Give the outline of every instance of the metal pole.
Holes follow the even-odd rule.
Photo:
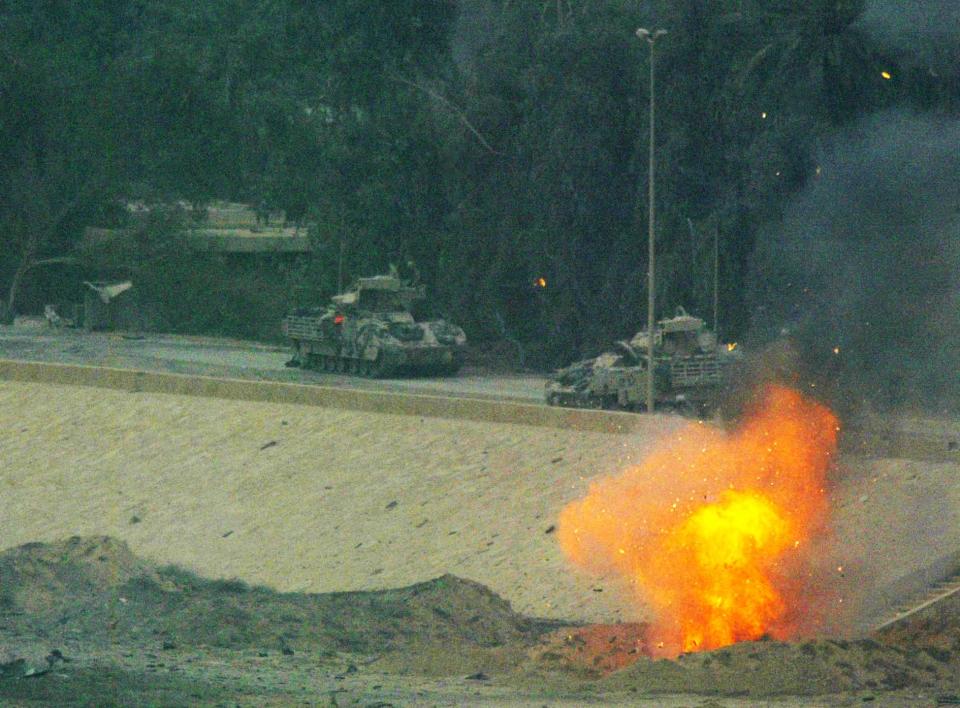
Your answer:
[[[655,150],[655,76],[654,72],[655,58],[654,48],[656,40],[668,32],[662,29],[651,31],[640,27],[636,32],[638,37],[648,42],[650,47],[649,76],[649,166],[648,185],[649,189],[648,244],[648,313],[647,336],[648,340],[647,353],[647,385],[646,408],[649,413],[654,411],[655,390],[654,381],[654,338],[655,316]]]
[[[655,129],[654,51],[655,43],[653,39],[649,39],[650,54],[649,69],[649,141],[648,210],[648,307],[647,330],[648,334],[647,379],[646,409],[650,413],[654,412],[655,389],[654,380],[655,275]]]
[[[343,293],[343,280],[342,276],[343,272],[344,239],[342,232],[341,231],[339,243],[338,264],[338,280],[337,291],[338,295]]]
[[[718,245],[720,228],[718,222],[715,227],[714,247],[713,300],[713,322],[715,335],[719,342],[718,301],[718,275],[719,253]]]

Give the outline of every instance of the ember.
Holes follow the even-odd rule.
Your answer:
[[[813,584],[812,542],[825,534],[827,515],[825,480],[836,447],[837,419],[828,409],[785,387],[771,386],[764,391],[755,410],[736,431],[728,433],[707,425],[691,425],[663,444],[639,465],[593,484],[585,498],[570,504],[561,513],[557,536],[567,557],[582,568],[599,572],[615,569],[634,586],[638,599],[650,606],[656,614],[648,636],[651,653],[667,655],[713,648],[766,636],[785,639],[811,629],[817,620]]]

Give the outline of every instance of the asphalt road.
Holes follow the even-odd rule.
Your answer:
[[[52,329],[44,321],[22,318],[13,326],[0,326],[0,358],[19,360],[51,362],[261,380],[266,380],[453,396],[531,402],[542,402],[544,378],[531,375],[492,374],[465,366],[456,376],[369,380],[356,377],[286,368],[291,353],[285,348],[249,342],[211,338],[153,334],[132,336],[115,333],[86,332],[68,328]]]

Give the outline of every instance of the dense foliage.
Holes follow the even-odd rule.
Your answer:
[[[658,310],[669,313],[677,304],[712,317],[713,238],[719,238],[720,322],[729,335],[742,335],[752,323],[749,303],[752,253],[791,199],[817,178],[824,140],[881,109],[902,106],[941,114],[957,110],[960,78],[955,51],[930,51],[931,42],[895,42],[897,30],[869,25],[865,0],[329,0],[319,3],[284,0],[6,0],[0,7],[0,267],[4,301],[43,259],[67,253],[81,226],[97,222],[119,195],[161,199],[267,201],[293,218],[315,224],[316,254],[300,275],[319,297],[334,290],[341,249],[348,275],[367,274],[411,257],[441,303],[477,339],[503,337],[542,344],[546,364],[638,330],[645,320],[646,222],[649,47],[633,34],[639,25],[666,27],[670,33],[657,41]],[[237,279],[221,267],[202,279],[213,288],[237,287]],[[195,315],[185,327],[222,329]],[[260,272],[254,290],[270,289],[270,279]],[[191,267],[181,257],[157,268]]]

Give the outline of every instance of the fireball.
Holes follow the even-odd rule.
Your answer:
[[[654,610],[648,640],[655,654],[669,655],[707,649],[768,636],[784,640],[815,625],[812,544],[827,533],[826,476],[835,453],[838,424],[834,415],[825,407],[786,387],[770,386],[758,398],[758,405],[739,428],[729,433],[705,424],[692,424],[658,446],[641,464],[592,484],[586,497],[569,504],[561,513],[557,537],[566,556],[579,567],[594,572],[617,571],[634,591],[637,601]]]

